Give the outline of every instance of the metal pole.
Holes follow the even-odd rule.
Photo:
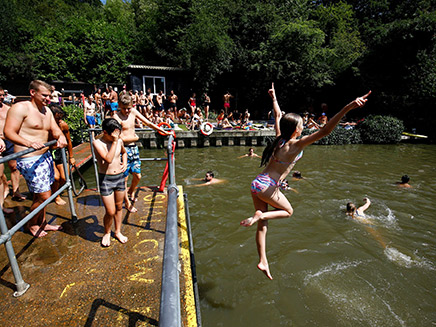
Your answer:
[[[23,226],[38,213],[42,210],[59,194],[68,187],[71,191],[71,184],[67,176],[66,184],[61,187],[58,191],[53,194],[39,206],[20,221],[9,230],[6,223],[3,212],[0,208],[0,229],[1,233],[0,240],[0,244],[4,243],[16,284],[17,291],[13,295],[17,297],[23,295],[31,285],[25,283],[22,277],[17,261],[14,250],[12,245],[11,238],[15,233],[18,230]],[[0,164],[23,156],[24,155],[36,151],[32,147],[27,149],[10,155],[0,159]],[[63,147],[61,150],[64,167],[66,170],[66,159],[65,150]],[[45,147],[55,144],[58,140],[52,140],[52,141],[45,143]],[[73,206],[72,209],[73,220],[74,222],[75,211]],[[70,205],[72,202],[72,196],[70,196]],[[70,190],[69,194],[71,194]]]
[[[179,246],[178,233],[177,210],[177,205],[178,189],[175,183],[174,162],[172,147],[173,136],[169,136],[168,153],[169,175],[168,199],[167,218],[165,235],[163,263],[162,280],[162,287],[160,307],[159,327],[181,327],[180,297],[179,272]]]
[[[90,142],[91,151],[92,155],[92,159],[94,168],[96,183],[96,187],[98,192],[100,193],[99,182],[98,170],[97,166],[97,162],[95,157],[95,153],[93,145],[93,140],[92,133],[91,129],[88,129],[88,133]]]
[[[26,292],[30,285],[25,282],[24,281],[21,274],[15,254],[12,244],[11,240],[11,236],[9,236],[5,244],[6,251],[8,256],[11,267],[16,284],[16,291],[13,295],[16,297],[20,296]],[[2,210],[0,210],[0,227],[2,236],[8,234],[9,230],[8,230],[6,222]]]
[[[16,224],[9,230],[8,231],[6,235],[1,235],[0,238],[0,244],[4,243],[13,235],[19,230],[31,219],[47,206],[50,203],[70,185],[66,184],[61,187],[47,199],[36,208],[33,210]]]
[[[14,160],[25,155],[30,153],[36,151],[36,150],[32,148],[28,148],[20,152],[14,153],[5,157],[0,158],[0,164],[6,162],[10,160]],[[57,143],[57,140],[53,140],[44,144],[45,148],[46,147],[53,145]]]
[[[65,175],[66,180],[66,184],[70,186],[68,186],[68,192],[67,190],[68,195],[70,211],[72,216],[72,222],[75,223],[78,221],[77,215],[75,209],[73,200],[72,189],[71,181],[69,177],[69,172],[68,170],[69,168],[66,161],[66,155],[65,148],[62,148],[61,151],[62,159]]]

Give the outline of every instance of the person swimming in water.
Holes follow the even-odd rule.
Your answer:
[[[357,208],[355,204],[351,202],[347,203],[346,210],[346,214],[354,219],[361,221],[365,223],[369,223],[364,213],[365,210],[369,208],[371,201],[366,196],[364,199],[365,204],[364,205]]]
[[[403,175],[401,178],[401,182],[396,182],[396,184],[398,187],[407,188],[412,188],[412,187],[409,183],[410,179],[408,175]]]
[[[278,103],[273,83],[271,88],[268,92],[273,102],[273,107],[275,122],[276,139],[266,147],[262,155],[261,166],[266,165],[265,169],[253,181],[251,185],[251,192],[255,211],[254,215],[240,222],[240,225],[248,227],[257,223],[256,240],[257,248],[259,256],[259,262],[257,266],[269,279],[272,279],[266,254],[266,238],[268,223],[269,219],[289,218],[293,213],[293,209],[290,203],[280,190],[279,186],[290,172],[296,163],[302,156],[305,147],[330,134],[346,113],[353,109],[364,106],[370,93],[356,99],[348,104],[330,120],[327,123],[323,128],[309,135],[300,138],[303,128],[303,120],[301,116],[293,113],[289,113],[283,116]],[[276,210],[268,211],[268,205],[272,206]]]
[[[261,156],[260,156],[255,153],[254,154],[254,149],[251,147],[250,146],[248,153],[247,153],[243,155],[238,157],[238,159],[246,157],[252,157],[261,158]]]
[[[205,182],[201,184],[191,185],[196,187],[209,185],[222,183],[226,181],[222,179],[215,178],[214,175],[213,171],[207,171],[204,179],[192,179],[195,180],[199,180]]]
[[[356,221],[365,224],[366,229],[374,238],[381,246],[385,250],[387,246],[381,235],[375,229],[371,227],[372,223],[365,215],[364,211],[368,209],[371,204],[370,199],[366,197],[362,200],[364,200],[365,204],[357,208],[354,203],[348,202],[346,206],[346,214],[351,217]]]

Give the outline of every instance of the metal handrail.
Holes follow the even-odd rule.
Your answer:
[[[178,265],[179,261],[178,219],[177,208],[177,204],[178,190],[175,179],[174,140],[173,135],[170,135],[167,149],[168,154],[169,185],[167,190],[168,194],[167,217],[165,235],[163,263],[162,278],[162,284],[160,305],[159,327],[181,327],[180,296],[179,273]]]
[[[5,244],[6,250],[16,284],[16,291],[13,295],[16,297],[23,295],[26,291],[31,286],[23,280],[11,241],[12,236],[19,230],[31,219],[42,210],[60,194],[66,189],[68,188],[68,194],[69,204],[73,222],[77,222],[77,216],[74,208],[71,183],[68,174],[66,174],[66,183],[62,186],[46,200],[35,209],[27,215],[19,222],[10,229],[8,229],[4,215],[2,210],[0,210],[0,229],[1,233],[0,240],[0,244]],[[20,152],[9,155],[0,159],[0,164],[8,161],[13,160],[35,151],[37,149],[29,148]],[[65,172],[67,172],[68,166],[67,168],[65,148],[61,148],[62,161]],[[43,144],[47,147],[56,144],[57,140],[54,140]]]
[[[87,187],[86,181],[80,172],[79,168],[75,165],[70,164],[70,178],[72,186],[72,190],[74,194],[76,197],[80,195]],[[81,189],[77,190],[76,187],[74,179],[74,173],[75,172],[76,172],[79,178],[79,182],[80,188]],[[73,170],[74,167],[74,171]]]

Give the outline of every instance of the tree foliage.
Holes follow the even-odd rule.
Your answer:
[[[296,110],[328,101],[333,108],[372,88],[371,102],[375,112],[399,116],[409,124],[416,124],[417,119],[415,113],[417,109],[428,113],[436,99],[436,0],[265,0],[108,0],[103,4],[97,0],[39,0],[2,0],[3,13],[0,17],[0,23],[3,40],[0,55],[0,83],[33,79],[81,81],[90,83],[111,82],[126,82],[128,64],[147,64],[176,66],[190,71],[197,91],[206,90],[217,100],[224,90],[230,88],[237,95],[240,106],[259,110],[258,116],[264,114],[267,97],[260,97],[274,80],[285,108]],[[421,125],[431,125],[426,120]]]

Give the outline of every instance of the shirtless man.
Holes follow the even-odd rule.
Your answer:
[[[102,107],[102,98],[101,89],[99,88],[95,94],[94,93],[94,97],[96,106],[97,113],[98,112],[102,113],[103,112]]]
[[[4,139],[3,131],[7,113],[10,107],[3,103],[4,95],[4,91],[0,86],[0,138],[4,140],[5,145],[6,149],[2,152],[2,156],[6,156],[14,153],[14,144],[8,140]],[[25,196],[19,192],[19,183],[20,173],[16,166],[16,160],[9,160],[8,165],[11,173],[12,195],[12,200],[21,202],[25,200],[27,196]],[[9,188],[6,176],[4,174],[0,174],[2,181],[1,181],[4,186],[4,198],[6,198],[9,193]]]
[[[60,103],[60,99],[59,99],[62,95],[62,93],[56,90],[54,85],[52,85],[50,89],[51,91],[51,103],[58,104]]]
[[[125,198],[126,208],[131,212],[135,212],[138,210],[134,206],[136,188],[141,178],[141,164],[139,154],[139,150],[135,142],[139,139],[135,132],[135,120],[137,119],[146,125],[166,135],[170,135],[171,133],[165,131],[151,122],[135,109],[132,108],[131,98],[129,94],[124,94],[120,97],[120,101],[119,105],[120,111],[115,113],[114,118],[122,125],[122,131],[120,137],[123,141],[127,154],[127,168],[124,172],[125,179],[127,184],[128,174],[132,173],[132,182],[130,187],[126,193]]]
[[[170,109],[172,109],[173,110],[176,117],[177,117],[177,104],[178,96],[176,95],[175,94],[173,90],[171,90],[170,93],[169,99],[170,105]]]
[[[47,107],[50,97],[50,87],[47,83],[37,80],[33,80],[29,87],[31,100],[20,102],[10,108],[7,115],[4,130],[4,136],[15,144],[14,149],[15,153],[31,148],[38,150],[17,159],[17,167],[23,175],[28,185],[30,192],[34,193],[33,202],[30,209],[31,212],[51,196],[51,191],[50,187],[54,180],[53,160],[52,156],[48,150],[44,145],[48,140],[50,135],[57,140],[57,147],[61,148],[67,145],[66,138],[56,123],[51,111]],[[48,224],[46,220],[44,208],[28,222],[26,226],[32,235],[36,237],[42,237],[48,234],[46,231],[53,231],[60,230],[61,226]]]
[[[141,90],[137,98],[138,98],[138,106],[140,113],[144,115],[145,116],[146,111],[146,107],[148,104],[148,100],[146,96],[142,90]]]
[[[96,110],[92,95],[89,95],[89,96],[85,102],[84,109],[84,118],[85,124],[89,126],[91,129],[95,128],[96,122]]]
[[[156,99],[158,106],[158,110],[162,111],[165,110],[163,103],[164,99],[165,99],[165,95],[162,90],[160,90],[156,97]]]
[[[110,91],[109,93],[109,88],[108,88],[103,92],[102,97],[102,104],[104,108],[104,116],[105,118],[109,116],[110,114],[110,102],[109,97]]]
[[[146,97],[148,101],[148,104],[147,105],[149,110],[153,109],[154,105],[153,104],[153,94],[151,93],[151,89],[149,89],[151,88],[147,89],[147,92]]]
[[[226,94],[223,95],[224,107],[225,112],[227,115],[230,108],[230,99],[235,97],[232,95],[227,91]]]
[[[111,111],[111,116],[115,115],[114,114],[118,109],[118,96],[117,92],[113,90],[112,86],[109,86],[109,96]]]

